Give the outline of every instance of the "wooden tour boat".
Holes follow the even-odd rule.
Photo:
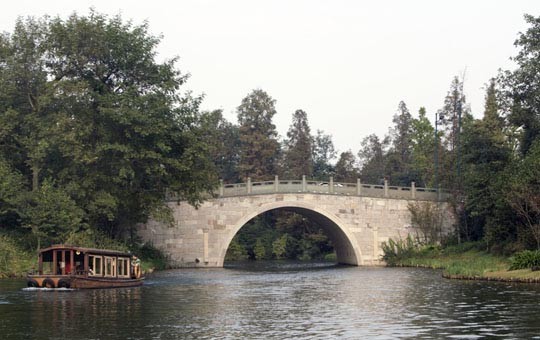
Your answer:
[[[139,286],[143,284],[143,279],[140,274],[140,261],[130,254],[112,250],[95,249],[62,245],[55,245],[39,251],[39,266],[36,274],[28,274],[27,279],[28,287],[59,288],[110,288]]]

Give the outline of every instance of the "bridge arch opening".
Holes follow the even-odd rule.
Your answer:
[[[295,204],[282,204],[277,206],[273,204],[260,208],[253,212],[241,218],[236,224],[223,247],[220,258],[220,266],[223,266],[226,254],[235,236],[253,219],[267,212],[280,210],[293,212],[303,216],[316,223],[331,242],[336,254],[336,262],[341,264],[358,265],[362,265],[362,258],[358,243],[354,235],[349,231],[344,223],[337,217],[319,208],[315,207],[307,206],[299,202]]]

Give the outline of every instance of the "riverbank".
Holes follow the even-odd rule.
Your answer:
[[[406,254],[393,259],[389,266],[408,267],[423,267],[443,270],[443,277],[450,279],[476,280],[533,283],[540,283],[540,271],[533,271],[529,269],[509,270],[511,263],[511,258],[509,257],[494,255],[480,249],[478,244],[470,243],[460,245],[447,247],[448,248],[428,247],[414,251],[410,251]]]
[[[30,272],[36,269],[38,265],[36,252],[26,250],[17,243],[13,238],[8,235],[4,235],[0,234],[0,279],[13,278],[24,278]],[[141,266],[143,274],[149,274],[157,270],[161,270],[169,268],[168,259],[158,250],[148,245],[144,245],[131,252],[141,257]],[[92,247],[85,243],[83,246]],[[129,251],[124,249],[119,249],[123,251]]]

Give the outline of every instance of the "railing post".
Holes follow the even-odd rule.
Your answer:
[[[384,181],[384,197],[388,197],[389,196],[388,189],[388,181],[386,178]]]
[[[436,190],[437,190],[437,201],[441,201],[441,190],[439,185]]]
[[[357,196],[360,196],[361,194],[361,182],[360,178],[357,178],[356,191]]]
[[[219,182],[219,197],[223,197],[224,195],[224,183],[223,179],[220,179]]]
[[[307,190],[306,176],[304,175],[302,175],[302,192],[306,192]]]
[[[275,175],[274,184],[274,192],[277,192],[275,193],[279,192],[279,180],[278,175]]]
[[[247,180],[247,193],[248,195],[251,194],[252,191],[251,178],[252,177],[248,177]]]
[[[416,199],[416,191],[415,182],[413,182],[415,181],[411,182],[411,191],[412,199]]]
[[[329,183],[329,193],[333,194],[334,192],[334,185],[333,176],[330,176]]]

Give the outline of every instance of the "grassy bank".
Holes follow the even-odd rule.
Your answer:
[[[467,243],[443,248],[432,246],[422,248],[408,249],[387,260],[389,266],[422,267],[438,269],[443,269],[443,275],[448,278],[509,281],[524,282],[540,282],[540,271],[533,271],[529,269],[509,270],[511,263],[511,257],[507,257],[494,255],[482,250],[483,245],[475,243]]]
[[[18,245],[8,236],[4,235],[0,235],[0,278],[21,277],[25,276],[31,269],[37,267],[37,261],[36,256],[30,252],[24,250]]]
[[[0,234],[0,279],[11,278],[20,278],[25,277],[27,273],[37,269],[37,252],[27,250],[19,244],[13,236],[4,234]],[[134,246],[134,249],[130,249],[126,246],[110,240],[106,245],[86,242],[71,242],[68,244],[76,244],[83,247],[109,249],[114,249],[127,252],[130,251],[141,259],[141,267],[144,274],[152,273],[153,271],[167,269],[169,266],[168,258],[155,248],[146,244],[141,246]]]

